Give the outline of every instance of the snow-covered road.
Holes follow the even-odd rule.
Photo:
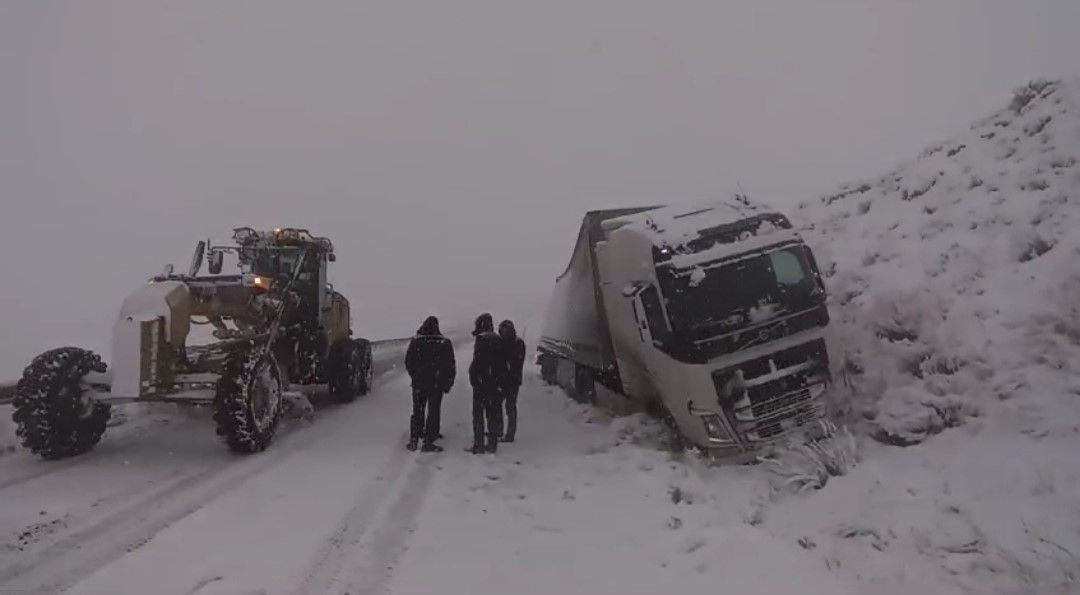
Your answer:
[[[553,593],[627,594],[747,592],[797,595],[1012,592],[1046,581],[1021,562],[1030,536],[1009,534],[1013,521],[999,512],[1021,503],[1047,507],[1044,514],[1025,509],[1019,524],[1068,549],[1066,538],[1046,533],[1056,511],[1069,510],[1071,479],[1045,476],[1048,489],[1029,497],[1022,476],[1000,477],[977,466],[988,443],[972,444],[966,432],[952,432],[931,443],[905,449],[863,443],[863,463],[819,491],[801,495],[783,494],[766,466],[710,466],[698,458],[661,449],[662,426],[641,416],[618,417],[568,400],[526,368],[518,442],[502,445],[497,456],[464,453],[471,440],[468,350],[459,352],[459,383],[444,402],[445,453],[410,453],[403,448],[410,404],[408,379],[392,366],[401,354],[384,355],[376,390],[352,404],[320,410],[313,423],[290,422],[267,452],[251,457],[231,456],[215,437],[209,419],[150,411],[112,429],[95,451],[75,459],[48,464],[21,452],[0,456],[0,592],[219,594],[251,593],[456,594]],[[1060,450],[1046,441],[1001,443],[1002,449],[1031,458]],[[1055,559],[1066,569],[1071,562],[1062,552]]]
[[[318,591],[336,576],[335,560],[344,561],[335,543],[358,537],[396,487],[411,465],[402,447],[402,420],[408,410],[408,392],[400,374],[393,370],[400,353],[378,362],[384,373],[375,392],[351,405],[320,410],[313,423],[290,422],[267,453],[251,457],[231,456],[215,436],[207,413],[149,412],[129,425],[113,429],[96,449],[84,457],[53,463],[39,461],[22,452],[0,458],[0,533],[6,540],[0,547],[0,590],[25,589],[46,591],[160,593],[267,591]]]
[[[150,413],[110,436],[88,455],[59,463],[40,462],[21,452],[0,458],[0,537],[0,590],[88,593],[427,593],[587,592],[654,593],[677,584],[688,592],[705,592],[716,586],[719,575],[737,571],[742,585],[767,585],[775,592],[836,593],[837,589],[793,543],[783,544],[791,559],[756,551],[761,533],[733,518],[735,528],[709,540],[679,529],[684,520],[672,515],[671,474],[687,474],[663,453],[649,448],[614,449],[632,435],[607,421],[596,422],[590,409],[566,400],[529,373],[522,396],[522,425],[518,443],[504,445],[497,456],[476,457],[463,451],[471,439],[467,352],[460,353],[461,380],[444,402],[444,454],[412,454],[403,448],[410,401],[407,378],[396,370],[386,371],[374,393],[350,405],[320,411],[314,423],[292,422],[266,454],[243,458],[230,455],[216,439],[207,419]],[[779,575],[768,570],[777,562],[790,571]],[[731,511],[742,515],[745,501]]]

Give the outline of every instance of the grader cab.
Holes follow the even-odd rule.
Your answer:
[[[211,405],[218,431],[233,451],[251,453],[267,448],[286,408],[310,388],[323,388],[335,402],[348,402],[369,391],[372,379],[371,342],[352,337],[349,302],[328,283],[328,265],[336,260],[332,243],[305,230],[288,228],[260,231],[245,227],[235,229],[231,242],[199,241],[187,274],[174,274],[171,266],[125,298],[114,330],[112,370],[108,369],[97,354],[71,346],[40,354],[25,371],[16,391],[14,419],[24,446],[46,458],[59,458],[87,451],[101,438],[114,403],[159,401]],[[238,270],[222,275],[225,259],[231,256]],[[205,259],[209,274],[199,274]]]

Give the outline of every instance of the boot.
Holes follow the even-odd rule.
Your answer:
[[[416,451],[418,446],[418,439],[412,438],[414,439],[410,439],[406,447],[408,451]]]
[[[489,438],[486,447],[485,452],[495,454],[497,450],[498,439],[493,436]]]
[[[444,450],[443,447],[437,445],[432,442],[426,442],[421,449],[421,452],[441,452]]]
[[[503,437],[501,441],[504,442],[508,443],[512,443],[515,441],[515,437],[513,433],[508,433]]]
[[[470,448],[465,449],[466,452],[470,452],[472,454],[483,454],[487,451],[483,444],[477,443]]]

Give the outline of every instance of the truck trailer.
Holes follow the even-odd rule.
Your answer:
[[[832,382],[825,336],[829,321],[825,287],[813,255],[787,217],[740,195],[729,201],[711,201],[690,206],[655,206],[592,211],[584,216],[569,265],[557,279],[545,316],[536,359],[545,382],[560,386],[575,399],[653,413],[668,421],[684,440],[718,456],[753,455],[795,433],[814,435],[823,427],[824,397]]]

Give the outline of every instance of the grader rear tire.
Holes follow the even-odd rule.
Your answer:
[[[367,395],[372,385],[372,358],[370,342],[362,339],[354,340],[342,339],[332,347],[329,359],[329,391],[332,399],[339,403],[348,403],[354,401],[357,396]]]
[[[108,404],[97,402],[84,393],[80,382],[89,372],[105,372],[106,366],[99,356],[87,350],[73,347],[63,347],[46,352],[36,357],[25,370],[17,385],[12,419],[17,424],[16,432],[24,447],[46,459],[51,460],[82,454],[95,446],[102,437],[112,410]]]

